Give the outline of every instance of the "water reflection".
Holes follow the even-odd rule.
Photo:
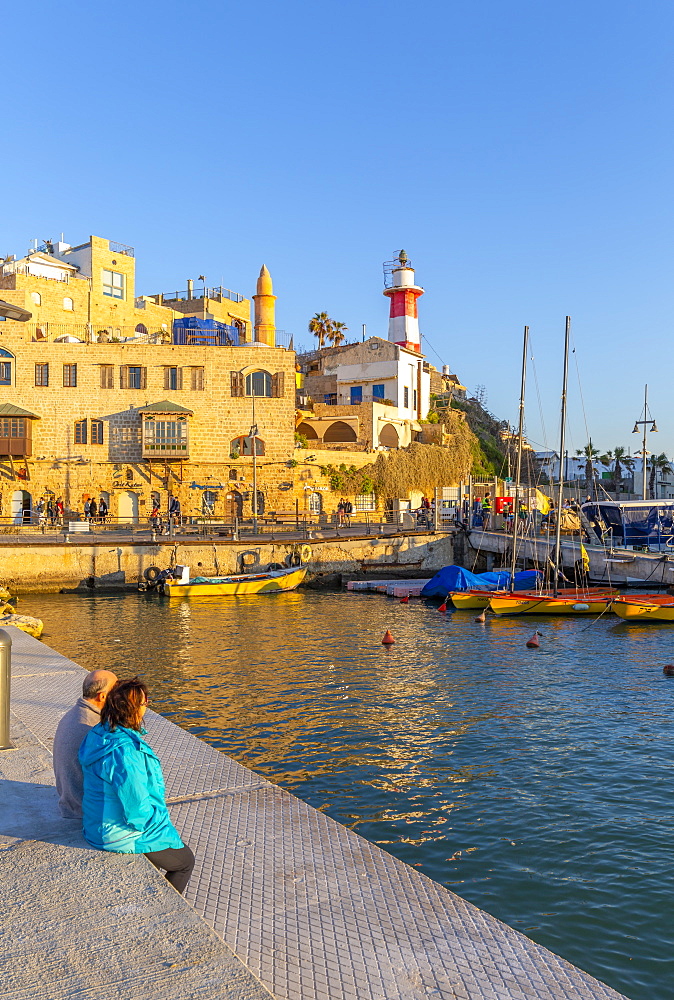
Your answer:
[[[442,614],[417,602],[405,607],[377,596],[291,593],[273,597],[170,602],[147,596],[24,597],[20,610],[45,618],[47,642],[87,667],[106,666],[125,676],[138,671],[148,679],[156,709],[383,847],[637,1000],[669,1000],[673,968],[666,939],[671,895],[668,858],[661,846],[672,838],[670,745],[673,680],[662,676],[662,666],[672,659],[669,627],[615,624],[607,615],[599,620],[492,618],[480,626],[469,612]],[[539,650],[528,650],[524,644],[536,627],[543,633]],[[397,641],[387,652],[380,642],[388,627]]]

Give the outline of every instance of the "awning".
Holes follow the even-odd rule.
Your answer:
[[[138,413],[157,414],[174,414],[193,415],[193,411],[168,400],[164,400],[138,409]]]
[[[38,415],[10,403],[5,403],[0,405],[0,416],[17,417],[22,417],[32,419],[41,419]]]

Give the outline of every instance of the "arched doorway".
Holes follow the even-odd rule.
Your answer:
[[[137,492],[126,490],[120,492],[118,499],[118,518],[120,523],[138,524],[138,502],[139,498]]]
[[[32,498],[30,493],[24,490],[15,490],[12,495],[11,508],[12,524],[31,524],[32,502]]]
[[[322,513],[323,507],[323,499],[321,493],[317,492],[312,492],[309,497],[309,512],[316,515]]]
[[[343,421],[334,421],[325,432],[323,438],[323,442],[344,443],[348,443],[357,441],[357,435],[352,426]]]
[[[382,428],[379,434],[379,443],[385,447],[394,448],[399,448],[399,438],[397,430],[391,423],[387,423]]]
[[[243,496],[238,490],[234,489],[228,492],[225,499],[225,514],[228,519],[241,518],[243,511]]]

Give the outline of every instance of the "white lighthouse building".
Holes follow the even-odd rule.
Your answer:
[[[419,328],[417,301],[424,292],[423,288],[415,284],[415,273],[405,251],[401,250],[396,259],[384,265],[385,280],[386,284],[383,294],[390,298],[388,341],[421,354],[421,338]]]

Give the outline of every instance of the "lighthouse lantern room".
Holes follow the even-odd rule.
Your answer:
[[[421,352],[421,340],[418,321],[417,300],[424,292],[423,288],[415,284],[415,273],[405,251],[401,250],[395,259],[384,264],[384,278],[385,286],[383,294],[390,298],[388,340],[398,345],[419,353]]]

